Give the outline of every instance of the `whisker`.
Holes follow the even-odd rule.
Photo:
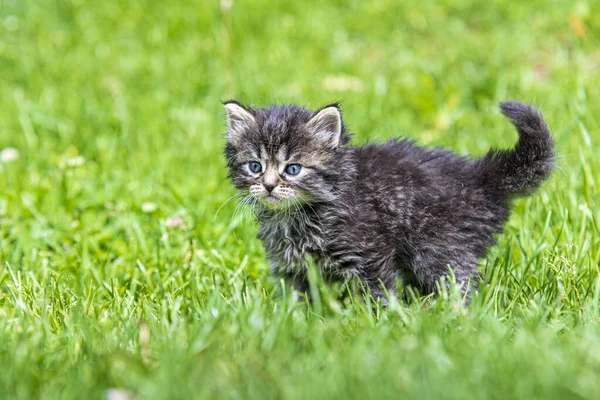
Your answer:
[[[301,221],[305,224],[303,225],[308,225],[308,219],[306,213],[301,206],[297,198],[294,197],[291,199],[297,215],[301,218]]]
[[[248,193],[238,204],[234,211],[232,218],[232,220],[236,221],[240,211],[244,208],[244,206],[253,198]]]
[[[237,192],[222,203],[222,204],[218,209],[215,214],[213,218],[213,222],[215,222],[218,215],[221,210],[226,204],[232,200],[237,197],[243,196],[244,194],[244,192],[240,191],[238,192]]]
[[[302,200],[303,200],[304,204],[310,208],[314,216],[318,219],[319,225],[320,226],[322,226],[323,225],[319,215],[312,205],[311,205],[309,200],[307,199],[300,193],[299,195]],[[308,216],[307,214],[307,219],[311,219]]]

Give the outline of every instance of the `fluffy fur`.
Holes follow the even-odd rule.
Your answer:
[[[260,227],[259,238],[263,241],[273,273],[290,281],[301,291],[307,290],[307,258],[315,260],[325,278],[331,280],[346,280],[359,277],[374,297],[384,299],[384,289],[395,295],[397,279],[428,293],[435,291],[440,278],[448,276],[451,268],[457,282],[462,283],[468,302],[467,283],[478,275],[477,262],[495,242],[494,235],[501,232],[508,217],[512,198],[532,193],[551,173],[554,167],[553,141],[541,113],[531,106],[513,101],[501,103],[501,112],[512,121],[520,136],[516,148],[509,150],[491,150],[484,157],[474,160],[443,149],[418,147],[410,139],[392,140],[380,145],[350,146],[351,137],[343,123],[339,107],[334,104],[315,112],[294,105],[272,106],[259,109],[249,109],[236,101],[225,102],[228,127],[226,153],[231,180],[253,205]],[[293,163],[302,167],[299,174],[291,176],[286,168]],[[248,167],[252,161],[260,163],[261,171],[257,174]]]

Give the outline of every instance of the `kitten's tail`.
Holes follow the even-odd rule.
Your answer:
[[[484,186],[492,185],[498,194],[517,196],[522,196],[530,194],[534,191],[549,177],[555,166],[555,155],[552,137],[541,113],[532,106],[515,101],[508,101],[500,103],[500,108],[503,114],[509,118],[518,131],[519,139],[515,148],[510,150],[502,150],[492,149],[482,158],[478,161],[477,166],[479,167]]]

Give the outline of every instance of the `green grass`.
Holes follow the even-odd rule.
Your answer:
[[[0,0],[0,149],[15,147],[21,156],[12,163],[0,163],[0,398],[103,398],[109,388],[124,388],[142,399],[207,398],[310,399],[331,398],[597,398],[600,388],[600,119],[600,3],[593,1],[345,1],[172,1]],[[232,97],[248,103],[292,102],[317,107],[340,99],[357,143],[407,133],[423,144],[445,146],[463,154],[482,154],[491,146],[511,147],[517,139],[511,125],[497,112],[497,102],[513,97],[541,107],[557,139],[560,168],[534,197],[516,202],[509,224],[481,268],[486,281],[468,309],[463,308],[455,290],[436,298],[393,301],[388,309],[373,312],[359,297],[338,298],[339,291],[314,284],[320,295],[312,307],[298,301],[271,279],[252,218],[234,218],[235,200],[218,209],[235,192],[227,180],[222,156],[224,115],[220,101]]]

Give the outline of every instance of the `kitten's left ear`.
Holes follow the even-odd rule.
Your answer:
[[[247,130],[257,128],[257,124],[255,119],[251,112],[242,105],[236,101],[228,101],[223,103],[227,116],[227,125],[228,129],[227,136],[227,140],[236,143]]]
[[[321,141],[333,147],[337,147],[340,142],[340,138],[342,131],[342,120],[340,111],[336,104],[324,108],[316,113],[307,124],[307,127],[312,130],[315,136]]]

